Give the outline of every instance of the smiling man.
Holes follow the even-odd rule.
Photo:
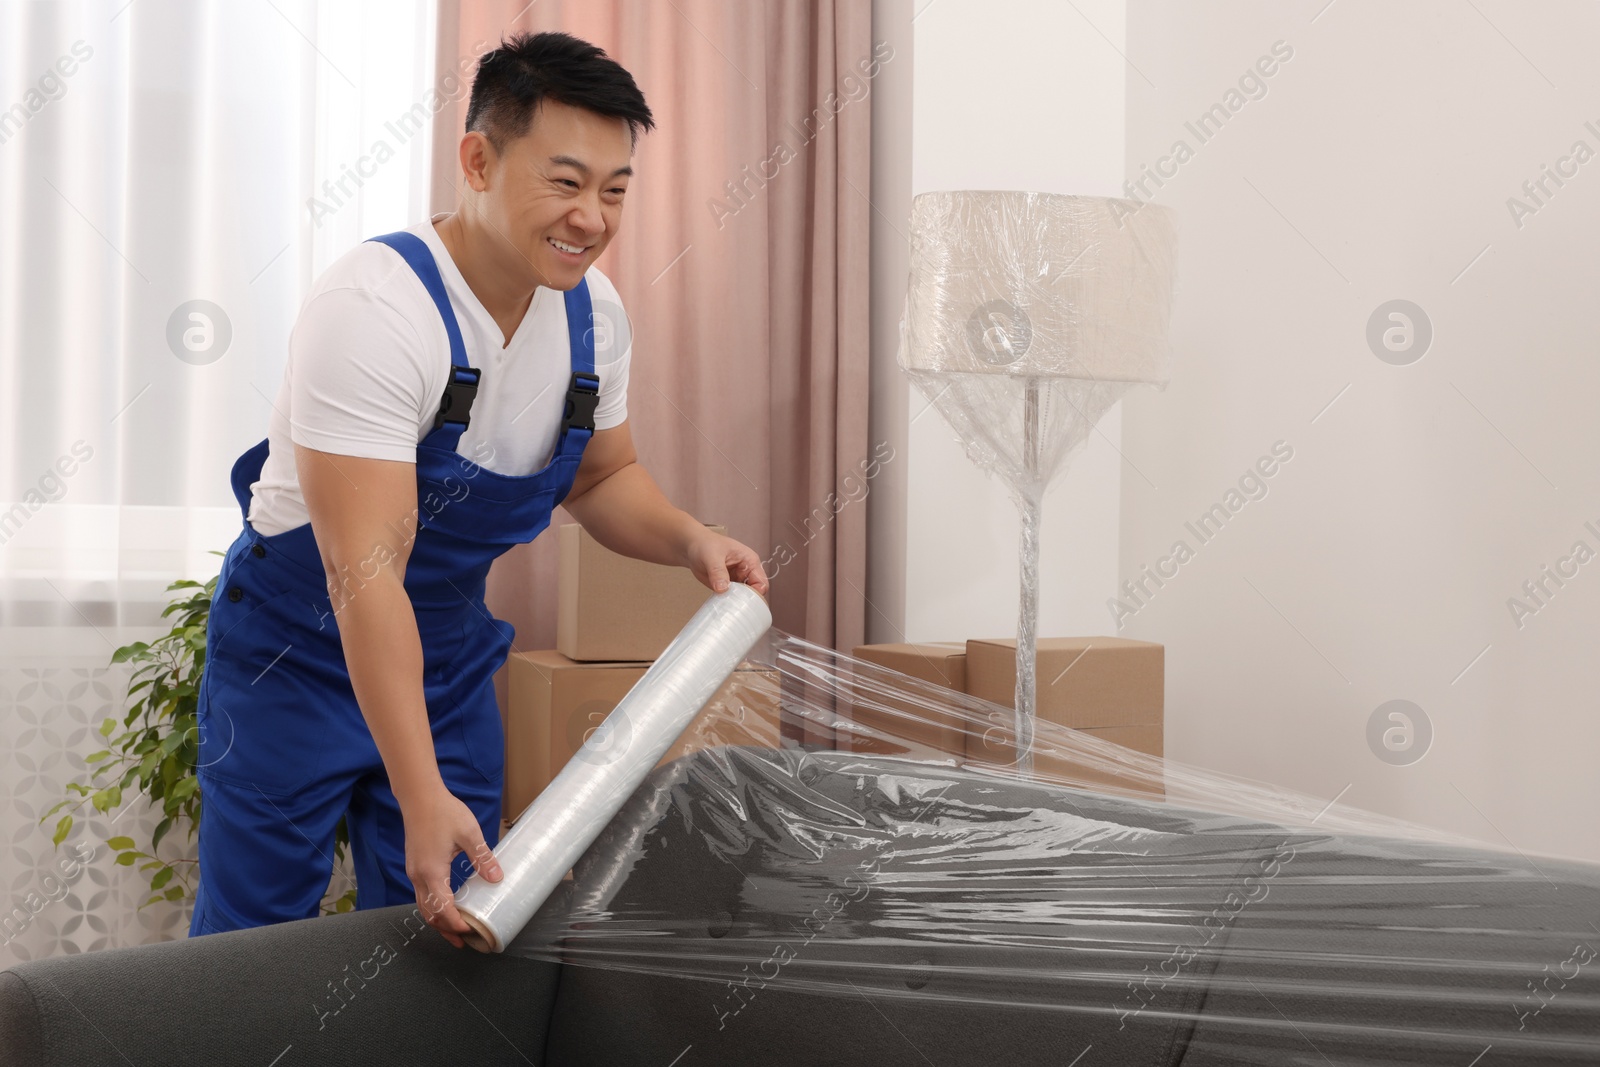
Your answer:
[[[347,818],[360,909],[417,900],[426,919],[458,947],[466,929],[452,895],[473,866],[493,881],[504,765],[502,728],[491,677],[508,656],[513,630],[484,607],[485,577],[494,558],[543,531],[560,503],[603,544],[628,556],[688,568],[714,592],[740,580],[765,595],[768,583],[756,553],[672,506],[637,460],[625,412],[632,336],[615,287],[593,264],[619,230],[636,137],[654,121],[632,77],[598,48],[565,34],[516,35],[479,61],[460,149],[459,210],[355,247],[319,277],[301,308],[267,438],[238,459],[231,478],[246,521],[217,579],[198,714],[203,811],[199,839],[201,878],[191,935],[314,916],[330,878],[338,820]]]

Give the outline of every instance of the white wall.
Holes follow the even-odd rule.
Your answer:
[[[873,39],[893,48],[893,59],[881,66],[872,91],[871,282],[871,348],[869,432],[873,448],[886,441],[895,449],[896,460],[881,467],[866,499],[868,544],[866,633],[868,642],[891,642],[904,640],[907,578],[906,567],[908,477],[906,463],[909,389],[903,373],[895,364],[897,325],[906,289],[909,253],[905,236],[911,201],[912,113],[914,90],[914,0],[873,0]]]
[[[1168,646],[1168,755],[1538,852],[1600,859],[1597,693],[1600,689],[1600,562],[1586,564],[1518,627],[1507,602],[1580,541],[1600,553],[1600,458],[1594,295],[1600,280],[1600,157],[1586,163],[1518,226],[1506,202],[1580,141],[1600,154],[1600,78],[1589,51],[1600,32],[1600,9],[1578,2],[1541,4],[1538,19],[1508,0],[1414,2],[1237,0],[1195,6],[1130,0],[1127,168],[1134,177],[1183,138],[1196,152],[1154,197],[1180,214],[1180,279],[1172,386],[1125,403],[1124,449],[1161,489],[1124,477],[1121,571],[1128,578],[1184,538],[1197,552],[1128,622],[1122,633]],[[1381,362],[1364,337],[1373,310],[1397,297],[1416,302],[1434,326],[1430,350],[1410,366]],[[1415,701],[1433,726],[1432,746],[1412,765],[1389,765],[1368,746],[1368,719],[1390,699]],[[1281,439],[1294,455],[1206,546],[1184,528]],[[1294,53],[1206,144],[1184,128],[1281,39]],[[919,542],[917,564],[937,553]]]
[[[868,634],[873,641],[948,640],[1016,633],[1018,519],[1007,492],[969,463],[951,428],[894,366],[895,329],[904,297],[906,220],[910,193],[959,188],[1017,189],[1106,195],[1120,188],[1124,155],[1123,0],[1081,0],[1076,6],[1039,0],[922,0],[880,3],[876,7],[875,33],[911,38],[909,82],[897,97],[893,82],[880,83],[876,119],[874,200],[884,217],[875,222],[874,435],[892,440],[900,454],[875,489]],[[1116,520],[1122,472],[1113,443],[1120,435],[1120,412],[1112,412],[1046,501],[1042,543],[1040,634],[1099,633],[1109,629],[1103,603],[1114,587],[1117,557]],[[908,145],[891,109],[908,96],[912,118]],[[901,160],[909,148],[909,190]]]

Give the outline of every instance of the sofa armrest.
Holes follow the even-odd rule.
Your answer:
[[[0,1061],[8,1067],[88,1067],[134,1063],[295,1065],[465,1062],[477,1065],[541,1063],[560,967],[554,963],[455,949],[421,920],[414,905],[356,912],[177,941],[29,962],[0,973]]]

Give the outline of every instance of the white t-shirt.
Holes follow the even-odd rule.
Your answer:
[[[270,536],[303,525],[310,519],[299,487],[291,442],[339,455],[415,462],[417,445],[431,430],[451,367],[448,338],[441,315],[418,276],[394,249],[376,242],[361,242],[331,265],[317,280],[305,300],[290,335],[288,362],[269,423],[269,455],[253,488],[248,520],[259,533]],[[554,455],[572,368],[564,293],[540,285],[508,346],[499,326],[467,285],[430,221],[409,228],[431,248],[461,330],[469,363],[483,372],[466,429],[456,451],[497,473],[523,477],[541,470]],[[632,333],[615,286],[597,267],[586,272],[594,314],[595,372],[599,379],[595,429],[612,428],[624,422]]]

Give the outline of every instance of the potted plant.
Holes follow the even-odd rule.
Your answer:
[[[205,662],[207,620],[217,578],[208,581],[178,580],[167,587],[173,598],[161,615],[173,618],[169,631],[151,642],[138,641],[114,650],[112,664],[135,663],[127,691],[128,710],[121,721],[108,716],[98,729],[106,746],[84,758],[90,769],[86,780],[69,782],[66,788],[72,795],[54,805],[39,821],[45,822],[66,806],[72,809],[57,821],[52,840],[58,849],[72,831],[75,813],[86,804],[103,814],[121,805],[124,791],[134,786],[153,805],[160,805],[163,817],[143,844],[131,836],[113,836],[105,842],[116,854],[115,863],[148,872],[151,895],[140,907],[163,901],[193,901],[199,862],[186,857],[163,858],[160,846],[174,828],[182,827],[192,841],[201,816],[202,794],[197,770],[199,736],[196,712]],[[355,889],[350,889],[335,899],[322,901],[323,914],[353,910]],[[348,842],[347,827],[342,817],[336,829],[336,866],[343,858]]]

